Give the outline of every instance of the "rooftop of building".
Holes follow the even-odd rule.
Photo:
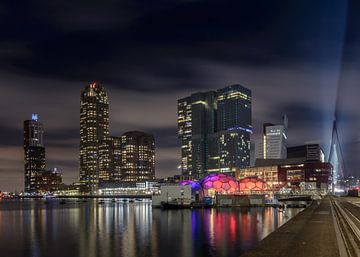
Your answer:
[[[256,159],[255,162],[255,167],[271,166],[282,165],[289,165],[293,164],[304,163],[306,159],[302,158],[288,158],[286,159]]]
[[[144,136],[153,138],[155,137],[151,134],[146,132],[140,131],[128,131],[124,133],[123,132],[122,136]]]
[[[275,166],[287,165],[304,164],[323,163],[328,163],[326,162],[322,162],[319,160],[307,161],[306,158],[289,158],[285,159],[256,159],[255,163],[255,167]]]

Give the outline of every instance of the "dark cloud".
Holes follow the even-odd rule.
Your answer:
[[[19,129],[15,129],[11,127],[7,127],[6,125],[0,125],[0,129],[1,133],[0,134],[0,139],[1,145],[2,147],[15,146],[13,145],[17,146],[22,145],[23,141],[23,131],[19,125]]]
[[[79,141],[79,136],[80,134],[79,129],[73,128],[67,128],[63,129],[54,131],[52,130],[46,131],[46,135],[45,144],[52,147],[60,147],[58,146],[67,147],[65,146],[73,147],[74,143]]]
[[[89,80],[88,74],[93,74],[94,78],[107,83],[113,83],[122,88],[137,88],[144,90],[149,88],[140,83],[136,78],[166,77],[175,80],[183,80],[187,87],[195,85],[190,78],[197,78],[192,63],[194,59],[201,59],[256,66],[281,65],[293,65],[299,62],[321,62],[322,66],[334,60],[334,54],[338,53],[345,20],[344,5],[339,3],[328,3],[324,5],[303,0],[294,5],[285,1],[270,2],[266,1],[156,1],[150,5],[145,1],[123,2],[119,3],[112,1],[99,5],[97,1],[90,3],[74,3],[36,1],[35,4],[24,6],[15,12],[21,17],[17,20],[9,18],[15,11],[12,3],[7,6],[9,16],[3,17],[4,21],[9,21],[3,37],[4,42],[18,43],[26,54],[21,56],[8,54],[4,66],[10,70],[55,78],[85,81]],[[175,82],[166,85],[151,85],[152,90],[167,90],[179,87],[171,85]],[[121,18],[124,12],[129,16],[136,12],[130,24]],[[23,33],[13,33],[19,30]],[[15,35],[22,35],[19,39]]]

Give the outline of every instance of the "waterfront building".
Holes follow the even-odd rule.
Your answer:
[[[202,182],[201,180],[201,185],[203,189],[206,196],[214,196],[217,194],[234,194],[239,192],[238,183],[234,177],[227,174],[219,173],[212,173],[203,178]]]
[[[121,137],[121,181],[128,182],[132,182],[151,181],[155,179],[155,146],[154,137],[151,135],[143,132],[137,131],[132,131],[124,133]]]
[[[62,184],[62,173],[60,172],[55,168],[55,169],[38,173],[36,177],[36,189],[37,193],[41,193],[52,192],[59,190]]]
[[[178,135],[181,141],[181,166],[183,175],[191,175],[198,179],[200,179],[212,172],[230,172],[237,167],[246,167],[250,165],[250,134],[252,133],[251,118],[251,91],[240,85],[232,85],[216,91],[203,92],[195,93],[188,97],[178,100]]]
[[[148,196],[159,193],[159,186],[157,182],[153,181],[145,181],[141,182],[122,182],[102,183],[98,191],[98,195],[107,196],[136,196],[140,197],[144,196]]]
[[[282,188],[286,188],[290,190],[320,190],[325,192],[331,188],[332,174],[333,168],[330,163],[317,161],[307,162],[300,158],[290,158],[286,159],[257,159],[255,167],[242,169],[238,169],[234,172],[237,180],[248,177],[257,177],[269,184],[272,190],[279,190]]]
[[[241,169],[237,169],[235,172],[235,177],[238,181],[239,180],[250,177],[256,177],[266,182],[270,188],[274,190],[284,185],[284,183],[280,183],[279,178],[279,169],[278,165],[269,165],[271,166],[250,167],[245,168]]]
[[[37,189],[36,180],[37,175],[45,171],[45,149],[43,141],[43,135],[44,133],[43,124],[38,121],[38,115],[33,113],[31,120],[24,121],[24,173],[24,177],[25,193],[36,193]]]
[[[86,194],[86,185],[79,182],[76,182],[70,185],[62,184],[60,185],[58,190],[57,190],[52,194],[59,196],[79,196],[84,194],[85,192]]]
[[[152,207],[161,207],[163,203],[181,204],[182,205],[190,207],[191,202],[193,201],[191,185],[189,184],[187,185],[164,185],[160,186],[159,194],[156,194],[152,196]]]
[[[263,126],[263,132],[260,138],[255,140],[255,159],[287,159],[287,118],[285,114],[284,119],[284,125],[276,125],[269,123],[265,123]]]
[[[101,165],[105,170],[109,165],[109,154],[107,148],[107,144],[109,140],[109,103],[107,94],[104,88],[96,83],[92,83],[86,87],[85,90],[81,92],[80,111],[80,182],[84,184],[88,193],[95,193],[97,189],[99,180],[100,170]],[[100,174],[106,177],[107,175],[103,173]],[[101,159],[103,162],[99,163]]]
[[[288,187],[297,189],[299,188],[303,190],[319,190],[326,191],[331,189],[332,174],[333,168],[331,164],[326,162],[305,162],[305,163],[282,165],[279,168],[279,181],[286,181]]]

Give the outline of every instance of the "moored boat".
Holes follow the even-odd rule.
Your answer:
[[[192,203],[188,202],[174,200],[173,201],[167,202],[161,202],[161,207],[164,209],[180,209],[191,208],[191,204]]]

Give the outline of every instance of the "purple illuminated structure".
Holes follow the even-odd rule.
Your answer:
[[[205,177],[201,182],[201,184],[205,194],[207,195],[211,194],[210,192],[214,193],[223,194],[233,194],[239,191],[238,183],[235,178],[229,175],[221,173],[212,173]]]
[[[191,185],[191,189],[193,192],[196,191],[202,191],[202,187],[201,187],[200,183],[192,180],[184,180],[180,182],[179,181],[179,185],[183,186],[187,185]]]

